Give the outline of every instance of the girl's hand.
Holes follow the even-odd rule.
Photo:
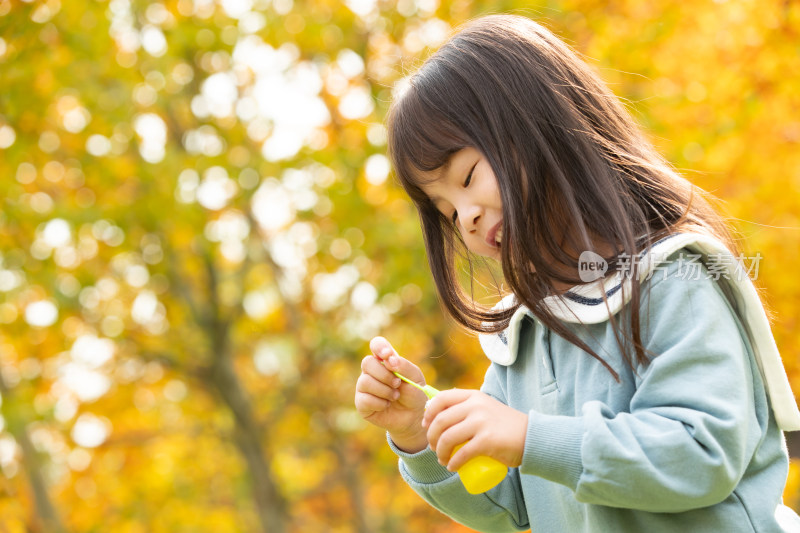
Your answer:
[[[471,458],[477,456],[489,456],[510,467],[516,467],[521,465],[528,422],[528,416],[477,390],[450,389],[439,393],[429,404],[424,414],[423,426],[427,428],[427,437],[431,447],[437,454],[440,463],[446,466],[449,471],[456,471]],[[463,447],[453,454],[454,447],[465,442]]]
[[[374,337],[370,343],[370,348],[373,354],[364,358],[361,365],[362,372],[356,384],[355,405],[358,412],[364,419],[388,431],[392,440],[397,447],[406,452],[415,453],[428,447],[425,429],[420,426],[427,399],[424,393],[397,378],[391,371],[396,371],[416,382],[424,385],[425,381],[421,370],[411,362],[399,356],[386,339],[382,337]]]

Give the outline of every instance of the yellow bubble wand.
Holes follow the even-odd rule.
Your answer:
[[[507,475],[507,466],[493,458],[486,456],[475,456],[458,469],[459,476],[466,490],[471,494],[481,494],[498,485]],[[422,386],[397,372],[392,373],[403,381],[420,390],[430,399],[441,391],[429,385]],[[456,453],[466,442],[456,446],[452,452]]]

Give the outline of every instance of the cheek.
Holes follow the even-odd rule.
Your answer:
[[[494,256],[497,250],[488,245],[482,238],[474,234],[465,234],[462,230],[461,235],[469,251],[480,256]]]
[[[480,243],[481,245],[481,240],[473,234],[466,232],[459,226],[459,231],[464,242],[468,250],[474,253],[479,253]]]

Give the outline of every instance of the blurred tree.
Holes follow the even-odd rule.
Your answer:
[[[389,317],[412,307],[417,317],[437,311],[422,270],[407,272],[422,254],[409,206],[387,182],[389,169],[382,153],[386,135],[375,114],[375,96],[385,88],[369,84],[364,60],[370,32],[365,21],[344,5],[315,3],[314,10],[290,3],[180,2],[170,4],[116,1],[78,7],[52,3],[3,5],[3,77],[11,89],[2,96],[7,179],[3,184],[3,360],[9,428],[7,473],[14,478],[17,453],[25,462],[44,531],[57,521],[53,507],[71,511],[63,519],[68,529],[125,528],[139,523],[172,529],[195,524],[215,530],[318,530],[314,523],[352,523],[356,531],[368,531],[359,464],[366,447],[353,449],[349,435],[359,426],[351,406],[353,369],[367,339],[389,323]],[[305,499],[325,503],[323,511],[304,518],[297,510]],[[25,415],[18,425],[9,411],[18,406]],[[46,496],[43,479],[53,487],[55,506]],[[193,435],[204,443],[199,451],[184,437]],[[232,462],[228,442],[240,453]],[[242,490],[251,493],[251,505],[241,498]],[[25,426],[37,451],[27,445]]]
[[[486,367],[475,341],[443,320],[430,283],[415,212],[390,178],[382,122],[394,84],[459,23],[484,12],[514,10],[542,21],[586,54],[678,166],[696,169],[689,178],[725,199],[724,209],[764,259],[758,280],[776,313],[775,334],[785,354],[800,348],[793,332],[800,286],[796,276],[799,130],[796,50],[798,8],[792,3],[702,3],[566,1],[531,5],[521,2],[214,0],[93,0],[85,3],[0,1],[0,315],[0,430],[0,523],[7,531],[466,531],[419,501],[396,474],[396,461],[374,428],[365,427],[352,408],[353,387],[368,339],[379,331],[424,367],[428,379],[440,386],[477,386]],[[794,463],[786,498],[797,506],[798,474]],[[796,391],[800,375],[796,359],[786,361]]]

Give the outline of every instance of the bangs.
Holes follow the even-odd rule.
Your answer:
[[[424,95],[415,87],[413,78],[407,90],[393,105],[388,118],[388,154],[401,185],[419,207],[430,203],[420,186],[430,182],[430,178],[426,179],[421,173],[434,171],[445,166],[453,154],[466,147],[474,145],[469,138],[442,111],[442,103]]]

